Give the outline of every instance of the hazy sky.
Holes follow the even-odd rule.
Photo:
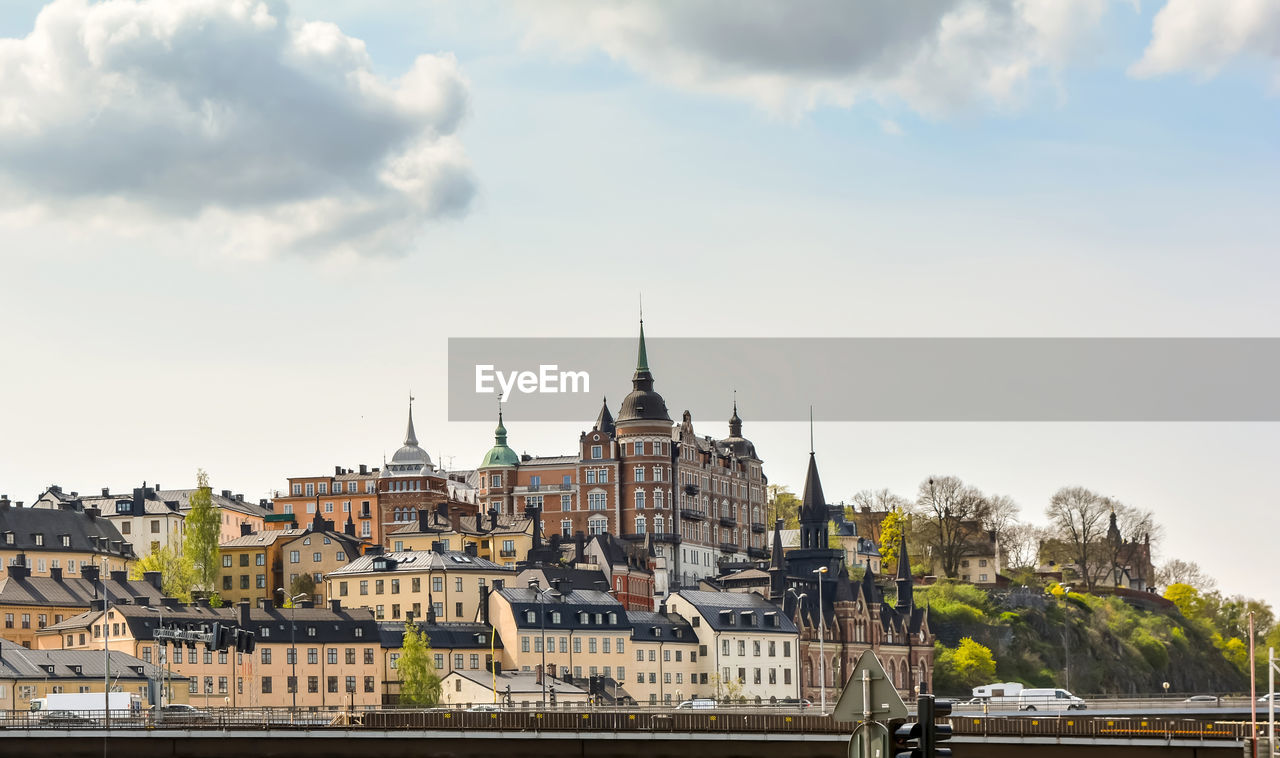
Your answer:
[[[32,2],[9,0],[0,9],[0,493],[29,502],[50,482],[85,492],[149,482],[190,487],[200,466],[222,487],[260,498],[295,476],[380,460],[401,444],[406,394],[415,392],[419,440],[454,467],[473,467],[491,442],[492,424],[446,422],[444,358],[448,336],[631,336],[641,292],[651,336],[1278,336],[1276,176],[1280,175],[1280,3],[1270,0],[1107,2],[1103,0],[960,0],[779,3],[697,0],[675,4],[541,0],[537,2]],[[907,496],[929,474],[956,474],[988,491],[1011,494],[1034,521],[1058,486],[1080,484],[1156,512],[1168,531],[1160,553],[1200,561],[1228,590],[1280,600],[1273,564],[1280,506],[1274,483],[1280,428],[1268,424],[819,424],[815,440],[828,497],[887,486]],[[738,400],[772,481],[799,488],[809,442],[803,424],[752,424],[750,396]],[[513,447],[541,455],[570,451],[583,424],[523,424],[514,406],[507,421]],[[650,354],[658,388],[678,414],[681,388],[663,384],[662,355]],[[695,418],[701,432],[724,435],[729,407],[716,419]],[[628,387],[603,388],[617,403]]]

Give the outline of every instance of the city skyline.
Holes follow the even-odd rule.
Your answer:
[[[30,503],[49,483],[89,492],[155,483],[193,487],[196,469],[255,500],[297,476],[365,463],[376,466],[399,445],[405,396],[413,389],[423,447],[455,468],[474,467],[492,443],[493,424],[446,421],[447,337],[633,337],[635,304],[642,291],[649,335],[721,337],[1276,337],[1276,302],[1277,46],[1280,18],[1267,3],[1238,3],[1214,16],[1193,0],[1146,3],[936,3],[908,21],[873,2],[849,18],[818,2],[808,17],[776,18],[757,8],[736,18],[736,35],[719,35],[713,5],[689,2],[687,11],[585,15],[578,4],[465,3],[92,4],[17,0],[0,9],[0,277],[7,322],[0,335],[0,492]],[[1078,484],[1154,512],[1168,527],[1157,557],[1197,560],[1226,591],[1280,601],[1264,563],[1280,530],[1280,504],[1269,483],[1280,438],[1277,424],[816,424],[816,448],[829,498],[885,487],[910,498],[926,476],[952,473],[990,493],[1010,494],[1037,523],[1056,488]],[[738,396],[746,434],[760,449],[770,481],[800,488],[809,447],[807,425],[752,421],[752,397]],[[591,422],[525,423],[514,401],[505,419],[515,451],[562,454]],[[723,408],[694,411],[699,432],[724,436],[733,388],[725,387]],[[652,369],[675,419],[685,408],[657,353]],[[211,75],[226,60],[264,61],[254,74]],[[592,389],[617,404],[627,387]]]

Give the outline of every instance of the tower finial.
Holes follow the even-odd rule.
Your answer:
[[[813,408],[810,404],[809,411],[810,441],[810,450],[811,456],[815,454],[814,437],[813,414]]]
[[[418,442],[414,427],[412,412],[412,405],[414,398],[411,391],[409,397],[408,419],[405,443],[406,446],[417,446]]]
[[[636,372],[648,372],[649,368],[647,362],[647,354],[643,326],[643,318],[641,314],[637,363]]]

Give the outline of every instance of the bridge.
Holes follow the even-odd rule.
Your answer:
[[[225,758],[241,753],[259,758],[348,758],[352,755],[375,753],[381,758],[488,758],[496,753],[509,758],[661,758],[841,758],[845,758],[853,725],[806,713],[764,713],[749,709],[716,709],[712,711],[517,711],[385,710],[330,713],[282,709],[223,709],[183,725],[158,723],[146,716],[114,720],[110,729],[94,718],[62,725],[38,719],[36,714],[10,713],[0,732],[6,754],[93,758],[105,755],[132,758]],[[1037,757],[1080,756],[1143,758],[1147,756],[1242,757],[1249,723],[1174,716],[1139,718],[1065,715],[1058,717],[952,717],[954,755],[1002,758],[1027,755],[1032,746]]]

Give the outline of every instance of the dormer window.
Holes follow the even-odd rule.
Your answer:
[[[312,626],[308,626],[307,631],[307,637],[316,637],[316,627]]]
[[[611,624],[617,624],[617,614],[611,611],[608,615],[610,625]]]
[[[71,540],[69,535],[61,535],[60,538],[62,547],[70,547]]]
[[[14,544],[15,540],[15,536],[13,532],[7,530],[4,534],[4,542],[10,545]]]
[[[116,506],[116,513],[119,514],[130,513],[132,504],[130,501],[117,501]]]
[[[37,546],[44,546],[44,537],[42,533],[37,533],[33,535],[34,543]]]
[[[559,611],[553,611],[551,615],[551,619],[553,623],[559,624],[561,621],[561,615]]]
[[[532,624],[536,622],[536,615],[534,611],[530,610],[526,612],[526,623]]]

